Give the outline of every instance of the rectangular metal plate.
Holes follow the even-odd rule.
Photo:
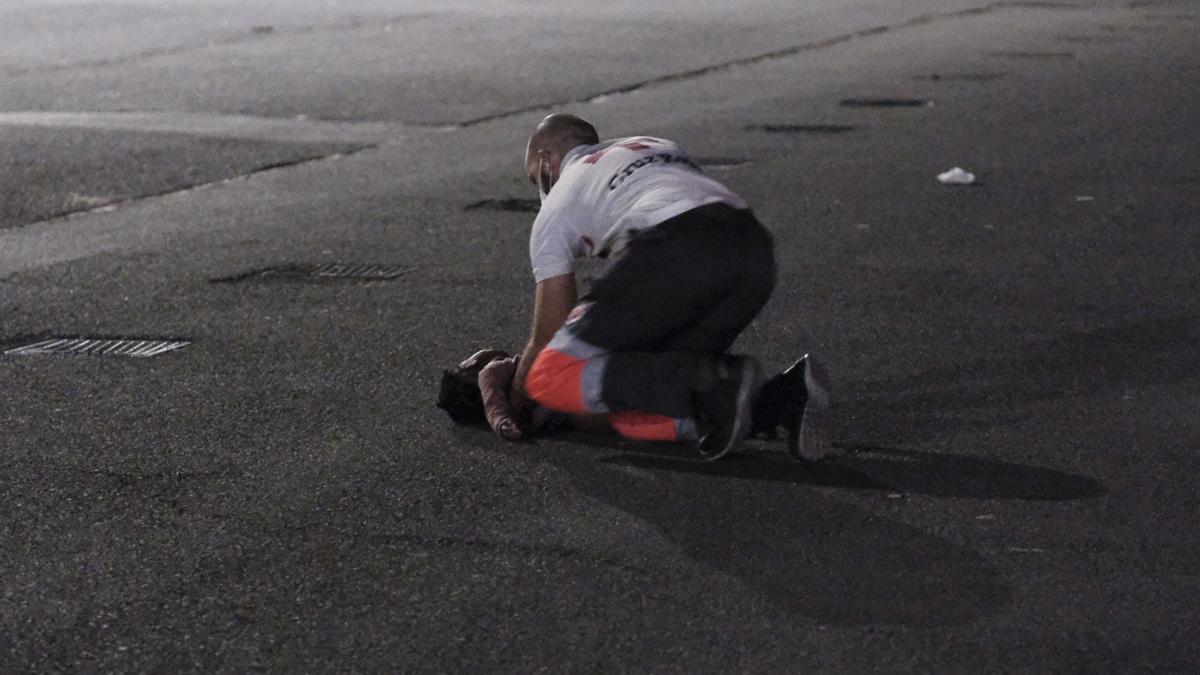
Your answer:
[[[409,271],[401,266],[397,265],[363,264],[347,263],[323,263],[310,266],[303,271],[308,276],[323,278],[381,279],[386,280],[395,279]]]
[[[328,263],[296,264],[287,264],[253,271],[229,277],[211,280],[218,283],[259,280],[264,281],[274,280],[319,281],[347,280],[352,281],[391,281],[413,270],[400,265],[330,262]]]
[[[101,356],[117,356],[143,358],[156,356],[180,349],[190,344],[191,341],[173,340],[100,338],[52,338],[5,351],[5,355],[17,356],[22,355],[75,354]]]

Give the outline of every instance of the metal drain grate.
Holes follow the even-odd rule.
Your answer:
[[[257,280],[266,281],[276,280],[283,281],[333,281],[337,280],[358,281],[388,281],[396,279],[413,270],[399,265],[331,262],[308,264],[290,264],[271,267],[229,277],[211,280],[215,283],[222,283]]]
[[[475,202],[466,206],[464,210],[489,210],[513,212],[520,212],[535,213],[539,211],[541,206],[540,201],[535,199],[504,198],[502,199],[486,199]]]
[[[994,57],[1014,59],[1052,60],[1059,59],[1071,59],[1075,57],[1074,52],[1041,52],[1019,51],[996,51],[989,54]]]
[[[323,263],[310,266],[303,266],[306,276],[332,278],[375,279],[392,280],[410,271],[398,265],[363,264],[349,263]]]
[[[841,107],[862,108],[897,108],[920,107],[933,106],[932,101],[923,99],[909,98],[848,98],[840,101]]]
[[[977,73],[938,73],[917,75],[913,77],[913,80],[935,82],[959,81],[968,82],[988,82],[998,80],[1006,76],[1006,73],[990,72],[979,72]]]
[[[831,124],[755,124],[747,126],[747,130],[772,133],[807,134],[840,134],[854,130],[858,127],[849,125]]]
[[[53,338],[5,351],[5,355],[19,356],[24,355],[73,354],[101,356],[118,356],[143,358],[156,356],[183,348],[191,343],[190,341],[141,339],[102,338]]]

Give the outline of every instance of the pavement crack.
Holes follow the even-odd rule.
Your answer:
[[[238,138],[276,142],[301,143],[337,142],[348,143],[372,143],[399,138],[407,128],[403,123],[341,120],[332,121],[304,116],[283,117],[207,112],[186,112],[159,110],[122,110],[118,111],[16,111],[0,112],[0,125],[48,128],[72,128],[132,131],[143,133],[169,133],[214,138]]]
[[[63,210],[38,221],[17,226],[9,229],[19,229],[37,226],[97,212],[105,213],[115,211],[123,207],[162,197],[204,189],[236,181],[245,180],[262,173],[356,155],[365,151],[378,148],[380,144],[375,143],[337,152],[317,155],[308,155],[293,159],[267,164],[242,173],[224,177],[217,180],[185,184],[164,190],[113,201],[101,206]]]
[[[695,79],[715,73],[775,60],[787,58],[803,53],[829,48],[853,41],[898,30],[1012,9],[1039,10],[1076,10],[1078,5],[1062,2],[1031,0],[1001,0],[977,7],[932,14],[924,14],[896,24],[871,27],[822,39],[790,46],[747,57],[739,58],[655,77],[574,98],[533,104],[521,108],[494,113],[466,120],[457,124],[457,128],[467,128],[528,113],[547,110],[573,104],[582,104],[594,100],[632,92],[660,85]]]

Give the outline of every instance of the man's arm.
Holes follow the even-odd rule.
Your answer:
[[[564,323],[578,300],[574,272],[562,275],[548,278],[537,284],[536,291],[531,337],[522,354],[517,372],[513,380],[512,388],[515,400],[525,401],[524,387],[525,379],[537,356]]]

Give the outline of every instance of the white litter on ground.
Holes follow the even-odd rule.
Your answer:
[[[1075,197],[1075,202],[1091,202],[1095,200],[1095,196],[1085,195],[1079,195]]]
[[[950,170],[938,175],[937,178],[939,182],[949,185],[970,185],[974,183],[976,179],[975,175],[959,167],[955,167]]]

